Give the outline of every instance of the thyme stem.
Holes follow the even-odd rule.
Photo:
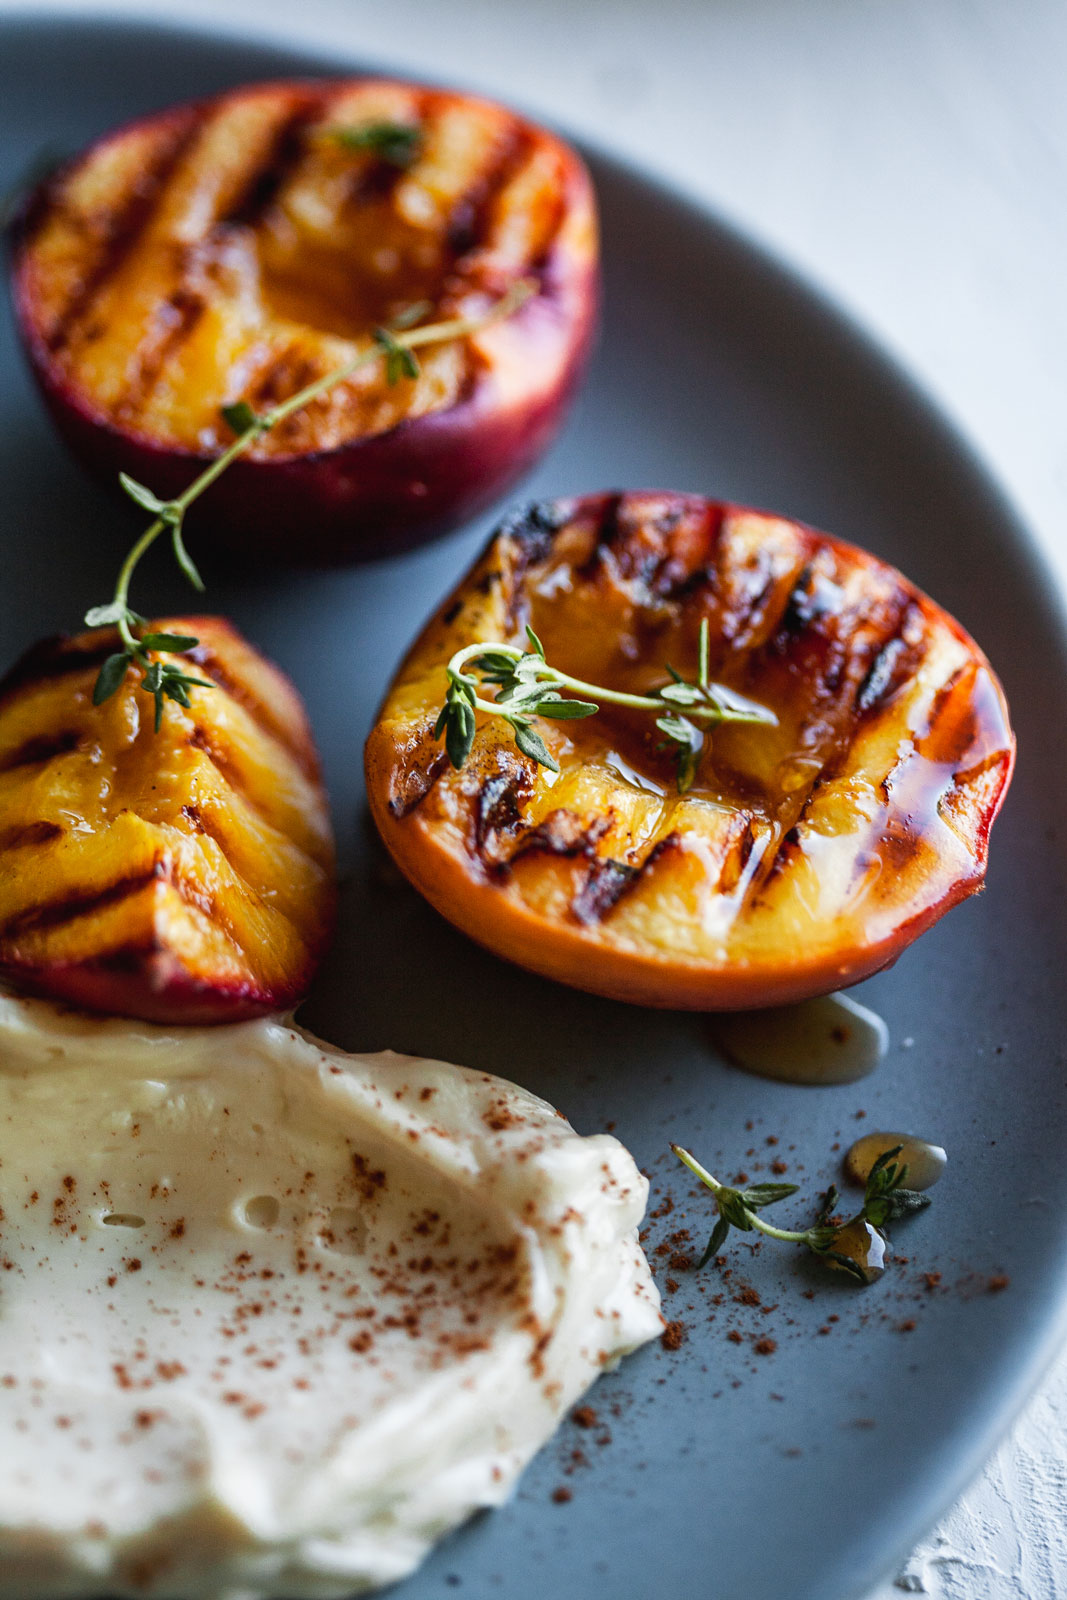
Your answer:
[[[753,1227],[773,1238],[786,1242],[807,1243],[810,1230],[797,1231],[780,1229],[762,1219],[757,1212],[746,1206],[742,1206],[743,1211]],[[671,1149],[678,1159],[714,1193],[722,1192],[729,1187],[717,1181],[687,1150],[673,1143]]]
[[[124,558],[109,605],[91,608],[84,619],[89,627],[116,626],[124,649],[105,663],[94,688],[94,703],[100,704],[120,687],[128,667],[136,663],[142,673],[142,686],[156,698],[157,728],[164,696],[187,704],[188,687],[211,687],[210,683],[189,677],[172,664],[155,670],[148,651],[153,647],[133,630],[143,620],[129,608],[129,593],[135,569],[163,532],[170,531],[176,559],[194,588],[204,587],[181,539],[185,512],[259,438],[367,365],[384,360],[389,383],[401,376],[417,376],[418,369],[410,350],[470,336],[511,315],[534,292],[535,284],[521,279],[483,314],[414,327],[405,326],[401,318],[393,328],[376,330],[372,342],[347,362],[316,379],[260,415],[245,400],[222,408],[222,415],[238,436],[174,499],[162,502],[151,490],[122,473],[119,481],[133,500],[156,515]],[[171,640],[171,653],[184,653],[173,641],[180,636],[157,636]],[[184,648],[191,649],[200,641],[191,638]]]
[[[742,703],[710,682],[709,628],[706,618],[700,626],[698,683],[689,683],[670,667],[672,681],[650,695],[638,695],[590,683],[548,664],[539,638],[527,627],[528,650],[497,642],[474,641],[454,653],[445,667],[448,689],[435,728],[435,738],[444,736],[449,757],[455,769],[466,764],[476,732],[475,711],[502,718],[511,726],[520,751],[551,772],[559,769],[547,746],[531,724],[534,716],[556,720],[580,719],[597,714],[605,703],[655,714],[655,725],[665,737],[659,748],[671,750],[677,764],[677,787],[684,794],[693,782],[708,728],[723,722],[776,725],[777,719],[769,709],[750,701]],[[496,700],[489,700],[477,692],[481,686],[475,674],[497,687]],[[572,690],[579,698],[563,696],[559,690]]]
[[[349,361],[317,379],[251,421],[235,440],[218,456],[169,505],[181,520],[183,513],[261,436],[367,365],[387,357],[377,341]],[[393,333],[389,338],[404,350],[471,336],[513,313],[532,293],[534,285],[521,279],[481,317],[459,318]],[[133,572],[148,549],[175,518],[160,516],[140,536],[123,563],[113,597],[116,606],[128,606],[128,594]],[[125,618],[118,624],[120,633],[128,647],[135,642]]]
[[[598,701],[640,710],[653,711],[662,715],[668,708],[663,699],[617,691],[579,679],[545,663],[528,676],[535,681],[571,689],[580,695],[595,697]],[[504,644],[479,642],[466,646],[450,659],[447,670],[450,677],[454,674],[460,677],[467,662],[489,653],[520,662],[526,653],[517,647]],[[748,711],[728,709],[717,703],[687,706],[687,713],[691,717],[710,722],[725,720],[753,723],[768,723],[771,716],[761,708]],[[502,705],[476,697],[475,704],[478,709],[500,716]],[[706,681],[701,687],[708,688]]]

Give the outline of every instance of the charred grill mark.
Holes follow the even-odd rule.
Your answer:
[[[220,826],[218,820],[207,816],[196,803],[181,806],[181,816],[189,826],[189,834],[210,838],[217,847],[233,879],[233,886],[244,898],[277,915],[284,915],[271,903],[271,895],[264,896],[238,867],[233,857],[231,842],[224,825]],[[199,887],[195,879],[178,873],[172,883],[184,902],[194,906],[215,923],[224,927],[236,947],[241,945],[224,903],[220,906],[214,895]],[[304,938],[300,921],[291,916],[284,916],[285,922]],[[300,851],[304,859],[308,859],[306,852]]]
[[[60,927],[95,914],[136,895],[154,882],[166,882],[184,903],[226,930],[237,949],[242,948],[224,905],[221,909],[210,889],[199,882],[195,875],[176,872],[169,857],[158,858],[150,869],[121,879],[94,893],[70,894],[52,902],[27,908],[10,917],[0,929],[0,962],[5,945],[17,945],[19,938],[27,934]],[[209,836],[218,846],[233,877],[234,886],[249,900],[265,906],[263,897],[238,870],[231,857],[225,836],[202,813],[196,803],[183,806],[181,814],[191,833]],[[42,820],[0,835],[0,852],[23,846],[41,847],[64,835],[64,829],[57,824]],[[222,769],[217,751],[208,751],[210,760]],[[285,920],[299,932],[291,917]],[[206,741],[196,741],[203,750]]]
[[[766,889],[774,880],[786,872],[798,855],[802,853],[802,845],[799,827],[796,823],[785,832],[774,854],[767,864],[760,881],[760,890]],[[810,794],[805,804],[805,811],[811,798]]]
[[[592,549],[588,558],[576,571],[575,577],[580,581],[588,581],[594,577],[602,562],[605,551],[615,549],[620,537],[622,507],[625,497],[622,492],[616,491],[603,497],[595,525]]]
[[[245,188],[219,223],[220,227],[255,227],[263,218],[274,202],[283,185],[306,154],[307,146],[305,135],[309,125],[322,111],[321,97],[309,97],[298,105],[277,130],[271,150],[258,166],[249,169]]]
[[[99,260],[83,280],[60,316],[49,337],[49,348],[56,353],[68,342],[76,326],[86,320],[99,293],[128,257],[147,227],[166,185],[200,131],[202,124],[198,109],[192,106],[177,122],[119,211],[108,218],[103,248]]]
[[[479,791],[475,812],[475,845],[479,854],[486,855],[488,844],[501,834],[514,832],[521,823],[520,792],[513,776],[505,774],[490,778]]]
[[[515,834],[522,824],[522,803],[532,791],[532,780],[525,765],[504,751],[497,751],[498,771],[482,780],[473,805],[472,854],[480,858],[486,866],[495,871],[505,864],[500,853],[502,840]]]
[[[759,682],[761,662],[784,663],[806,687],[808,703],[795,735],[794,744],[822,762],[792,823],[802,822],[820,786],[837,776],[845,768],[862,720],[880,711],[897,687],[911,675],[924,639],[923,619],[909,592],[901,587],[872,599],[869,610],[858,615],[842,599],[838,584],[808,563],[793,585],[780,620],[765,645],[748,660],[748,683]],[[779,872],[777,857],[761,873],[762,883]]]
[[[524,269],[524,276],[535,281],[539,294],[551,299],[559,295],[561,284],[561,270],[563,265],[560,249],[560,232],[568,212],[568,196],[561,185],[551,194],[552,222],[546,229],[546,241],[536,255],[528,259]]]
[[[263,807],[249,791],[238,769],[227,753],[211,736],[210,732],[200,725],[196,725],[188,740],[188,744],[202,753],[225,781],[229,788],[243,800],[254,812],[271,826],[275,826],[265,814]]]
[[[814,573],[812,565],[808,563],[802,570],[788,596],[774,635],[773,643],[776,648],[782,648],[795,636],[801,633],[819,616],[823,614],[816,601],[813,589]]]
[[[530,854],[544,854],[562,857],[595,856],[597,843],[612,826],[612,817],[610,813],[598,816],[588,823],[577,814],[560,808],[546,816],[542,822],[524,834],[510,858],[510,863]]]
[[[870,595],[861,610],[842,588],[837,577],[822,573],[809,564],[794,584],[777,625],[764,648],[768,655],[793,662],[818,693],[834,696],[844,687],[854,684],[848,714],[854,718],[860,711],[860,697],[866,693],[871,702],[890,691],[900,669],[893,649],[879,667],[878,656],[898,638],[910,650],[916,638],[911,595],[902,588]]]
[[[850,641],[841,638],[843,596],[836,583],[809,563],[801,572],[789,593],[780,616],[763,648],[768,655],[797,662],[806,675],[828,692],[834,693],[841,685],[850,651]]]
[[[599,548],[615,546],[619,538],[621,526],[621,514],[625,495],[621,492],[615,492],[605,497],[601,507],[596,530],[596,543]]]
[[[666,601],[682,601],[702,587],[709,589],[714,595],[716,589],[717,569],[713,559],[724,519],[723,506],[708,507],[700,537],[704,548],[699,559],[694,560],[695,551],[691,548],[679,549],[673,539],[668,553],[653,581],[654,592]]]
[[[372,160],[358,172],[353,174],[346,199],[350,205],[357,207],[367,204],[386,202],[390,200],[394,191],[405,174],[402,168],[382,158]]]
[[[116,420],[128,421],[134,418],[143,406],[166,364],[174,358],[181,346],[194,330],[205,309],[204,297],[182,280],[178,286],[156,309],[150,326],[145,331],[133,372],[129,375],[121,398],[114,407]],[[193,269],[187,258],[178,271],[184,280]]]
[[[635,882],[637,876],[649,871],[665,858],[685,850],[682,836],[678,831],[672,831],[659,840],[641,863],[635,874]]]
[[[534,501],[508,515],[498,526],[491,538],[491,546],[498,545],[505,547],[501,557],[501,568],[508,576],[508,596],[505,617],[508,629],[514,630],[526,614],[529,605],[524,582],[531,567],[539,565],[548,558],[557,535],[567,523],[573,510],[573,501]],[[493,569],[482,580],[486,585],[484,593],[499,574]]]
[[[520,127],[512,127],[504,145],[489,168],[475,180],[455,203],[447,223],[447,241],[453,260],[459,261],[484,245],[491,221],[493,205],[527,158],[532,143],[528,134]]]
[[[767,565],[761,581],[735,610],[723,617],[723,637],[733,648],[734,660],[743,662],[750,681],[765,662],[796,661],[798,670],[816,684],[839,668],[840,644],[835,627],[841,609],[841,592],[834,580],[817,569],[814,559],[819,551],[819,540],[808,540],[808,556],[787,590],[774,574],[772,562]],[[746,635],[754,642],[743,649],[733,644]]]
[[[114,882],[101,891],[83,895],[72,895],[54,902],[24,910],[9,918],[0,929],[0,945],[14,941],[28,932],[57,927],[107,908],[133,896],[154,882],[169,879],[170,873],[168,865],[158,861],[151,869]]]
[[[613,571],[619,578],[662,600],[680,600],[702,585],[714,586],[715,569],[710,557],[716,546],[724,517],[723,507],[682,496],[655,512],[630,495],[618,494],[604,498],[592,552],[577,574],[581,578],[593,578],[609,550],[613,558]]]
[[[914,674],[921,651],[923,624],[921,610],[902,592],[898,597],[896,626],[876,652],[856,694],[855,709],[858,717],[881,711],[898,691]]]
[[[499,524],[493,535],[493,540],[512,541],[518,547],[518,557],[513,563],[516,570],[516,581],[520,581],[529,567],[543,562],[549,556],[555,536],[566,523],[572,510],[572,503],[563,501],[533,501],[511,513]]]
[[[30,846],[39,847],[46,844],[63,835],[65,830],[59,825],[49,821],[42,820],[19,826],[15,826],[0,834],[0,853],[13,849]]]
[[[321,363],[310,359],[299,345],[290,345],[279,351],[275,351],[265,367],[260,371],[247,397],[256,409],[269,407],[289,398],[300,389],[320,377],[323,370]],[[276,436],[283,439],[298,436],[306,423],[306,411],[290,417],[276,429]]]
[[[838,776],[847,765],[854,742],[864,723],[882,713],[898,689],[912,678],[927,646],[926,622],[912,592],[901,586],[874,600],[866,613],[852,618],[839,609],[827,594],[812,597],[812,585],[806,578],[794,584],[782,621],[764,647],[751,659],[749,679],[758,681],[760,657],[785,660],[809,688],[810,706],[796,733],[797,748],[805,747],[823,762],[794,821],[802,821],[820,786]],[[933,728],[945,700],[940,696],[931,715],[929,729]],[[826,731],[813,743],[807,733],[822,722]],[[764,874],[764,880],[778,870],[772,862]],[[883,796],[888,799],[887,781],[881,784]],[[814,588],[829,581],[816,578]]]
[[[614,907],[638,874],[640,868],[609,858],[593,862],[584,883],[572,901],[571,911],[577,922],[590,927],[603,920]]]
[[[82,737],[76,730],[65,730],[56,734],[35,736],[0,760],[0,773],[14,771],[21,767],[42,764],[78,748]]]
[[[232,845],[224,828],[204,817],[199,830],[217,846],[232,877],[229,894],[221,895],[218,899],[206,889],[200,889],[196,881],[179,877],[175,886],[184,902],[196,906],[208,920],[225,931],[235,948],[244,953],[245,946],[231,912],[230,895],[239,896],[272,918],[278,917],[308,946],[314,939],[314,933],[310,930],[307,910],[290,914],[283,913],[274,901],[271,891],[264,893],[240,870],[233,857]],[[319,867],[319,882],[328,875]]]
[[[149,870],[121,879],[94,893],[68,896],[47,904],[29,908],[10,918],[0,929],[0,960],[5,945],[15,944],[26,934],[63,927],[130,899],[156,883],[165,884],[177,894],[182,902],[218,924],[219,909],[214,896],[195,881],[175,873],[170,861],[160,859]],[[259,899],[239,875],[235,873],[235,880],[249,896]],[[232,930],[225,919],[222,924],[238,949]]]
[[[599,870],[605,869],[603,885],[594,883],[585,885],[591,892],[590,915],[595,914],[597,920],[603,921],[620,902],[641,883],[642,879],[664,860],[685,850],[683,838],[679,832],[673,830],[657,842],[639,864],[630,866],[607,859],[589,877],[594,877]],[[585,920],[578,911],[578,903],[582,898],[584,888],[575,899],[572,910],[579,920]],[[597,900],[602,900],[602,904],[597,907]]]
[[[741,835],[725,859],[720,877],[720,891],[727,894],[733,891],[741,880],[748,865],[755,844],[756,834],[753,817],[749,816],[746,821]]]
[[[908,652],[903,640],[896,636],[885,644],[875,657],[858,690],[855,703],[857,714],[863,715],[883,707],[906,675],[901,673],[901,665]]]
[[[39,683],[100,666],[117,647],[118,635],[113,629],[105,633],[87,636],[75,641],[64,635],[56,635],[38,642],[23,654],[0,680],[0,706],[20,691]]]
[[[663,559],[650,584],[654,593],[666,600],[681,600],[705,585],[714,592],[716,586],[717,570],[714,558],[725,516],[725,508],[720,504],[705,504],[700,507],[699,515],[694,519],[692,507],[687,505],[659,519],[656,528],[662,535],[665,547]]]
[[[143,971],[145,954],[160,955],[165,949],[164,942],[153,934],[135,946],[128,945],[99,957],[94,958],[86,964],[91,966],[93,970],[109,974],[130,975],[140,976]]]
[[[280,745],[306,776],[314,779],[319,775],[317,762],[311,754],[290,739],[286,730],[267,705],[247,688],[238,677],[231,673],[221,655],[208,644],[201,642],[182,657],[192,662],[214,681],[216,686],[244,710],[260,732],[274,743]]]
[[[5,223],[16,248],[31,245],[46,220],[62,202],[63,187],[78,164],[77,159],[69,159],[58,152],[46,152],[42,152],[39,168],[36,162],[32,164],[33,169],[25,175],[26,192],[14,196],[12,200],[13,210]]]
[[[389,814],[398,819],[404,818],[417,808],[432,790],[449,765],[447,754],[443,751],[435,751],[426,765],[406,765],[400,770],[398,787],[388,800]]]
[[[710,586],[718,598],[720,629],[724,646],[737,667],[746,666],[767,650],[796,583],[786,590],[776,571],[773,550],[751,552],[744,564],[732,570],[718,559],[709,578]],[[797,576],[805,569],[800,566]]]

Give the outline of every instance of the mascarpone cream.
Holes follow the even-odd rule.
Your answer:
[[[345,1055],[276,1017],[226,1028],[172,1030],[82,1016],[39,1002],[0,997],[0,1515],[0,1594],[23,1600],[109,1594],[233,1600],[341,1596],[403,1577],[437,1537],[478,1507],[498,1504],[564,1412],[602,1369],[661,1330],[657,1295],[635,1233],[648,1189],[627,1152],[611,1136],[580,1137],[543,1101],[490,1075],[399,1055]]]

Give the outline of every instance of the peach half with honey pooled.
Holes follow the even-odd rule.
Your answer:
[[[105,628],[37,645],[0,680],[0,976],[16,987],[82,1007],[166,1024],[222,1023],[294,1006],[308,987],[332,929],[335,897],[332,836],[318,762],[302,703],[292,685],[223,619],[198,615],[149,624],[143,660],[168,685],[155,704],[117,651],[119,633]],[[107,660],[122,664],[102,704],[94,693]],[[179,653],[149,643],[194,646]]]
[[[109,134],[61,169],[28,201],[14,237],[14,299],[23,345],[52,417],[82,464],[110,487],[121,470],[170,499],[235,438],[228,417],[263,413],[380,343],[381,359],[367,363],[261,436],[205,498],[199,521],[217,543],[304,560],[341,561],[397,551],[445,531],[493,500],[547,448],[585,367],[598,303],[597,225],[591,181],[579,157],[557,137],[487,100],[399,82],[352,80],[258,84],[152,115]],[[478,329],[427,344],[416,359],[389,347],[389,331],[415,320]],[[487,322],[486,313],[521,286],[529,292],[512,315]]]
[[[537,973],[607,996],[654,1006],[729,1009],[793,1002],[853,983],[884,967],[950,907],[982,886],[990,828],[1010,782],[1015,750],[1003,692],[984,654],[957,622],[898,572],[865,551],[787,519],[679,493],[600,494],[540,504],[509,518],[409,652],[387,694],[365,749],[368,789],[375,822],[400,869],[437,910],[477,941]]]

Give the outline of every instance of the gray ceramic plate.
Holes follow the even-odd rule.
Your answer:
[[[665,1149],[675,1137],[729,1173],[766,1159],[768,1135],[811,1193],[836,1174],[831,1147],[875,1126],[923,1131],[948,1146],[953,1161],[933,1207],[897,1234],[907,1261],[869,1291],[856,1290],[784,1249],[736,1250],[737,1272],[775,1311],[736,1306],[723,1280],[680,1273],[667,1305],[688,1331],[680,1351],[651,1347],[601,1382],[593,1398],[613,1437],[604,1445],[569,1424],[529,1470],[513,1503],[449,1539],[404,1591],[405,1600],[460,1593],[524,1600],[635,1600],[678,1591],[725,1600],[844,1600],[882,1576],[978,1467],[1050,1356],[1067,1301],[1064,749],[1067,667],[1048,577],[993,485],[940,417],[840,316],[722,224],[603,155],[592,159],[603,210],[608,304],[600,354],[575,417],[526,490],[541,494],[649,484],[698,491],[779,509],[867,546],[901,567],[964,621],[993,657],[1014,707],[1021,753],[1013,790],[995,833],[988,893],[958,909],[861,993],[889,1022],[893,1044],[879,1074],[858,1086],[807,1090],[746,1077],[717,1060],[700,1017],[629,1009],[557,988],[493,961],[377,872],[362,806],[361,743],[400,646],[480,546],[485,524],[403,559],[339,574],[213,574],[209,551],[195,550],[211,581],[209,598],[282,663],[306,695],[323,752],[348,872],[339,938],[304,1019],[341,1045],[419,1051],[503,1072],[555,1101],[583,1131],[611,1124],[681,1211],[653,1225],[650,1247],[684,1225],[697,1237],[708,1221]],[[10,181],[42,146],[72,150],[107,126],[171,101],[258,77],[344,68],[254,44],[137,25],[34,20],[0,26],[0,165]],[[47,428],[4,325],[0,408],[0,642],[4,659],[106,596],[134,523],[78,476]],[[185,606],[187,596],[161,557],[136,593],[140,609]],[[774,1338],[774,1354],[756,1355],[755,1335]],[[990,1294],[988,1276],[1004,1272],[1011,1286]],[[942,1273],[938,1289],[921,1288],[921,1272]]]

